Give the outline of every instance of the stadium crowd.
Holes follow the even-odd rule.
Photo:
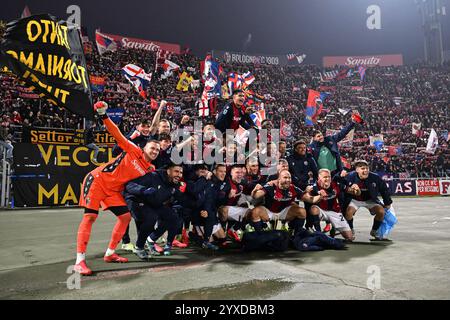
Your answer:
[[[227,247],[230,239],[242,244],[246,251],[261,245],[268,249],[284,251],[289,240],[299,250],[345,249],[344,241],[333,238],[339,232],[347,242],[355,239],[353,216],[360,207],[367,208],[374,217],[370,235],[376,240],[383,240],[382,225],[388,222],[392,201],[388,188],[380,176],[389,174],[396,178],[423,177],[441,177],[450,175],[448,140],[450,88],[450,65],[434,66],[420,64],[409,66],[368,68],[364,79],[352,71],[342,79],[324,80],[321,68],[313,65],[286,66],[244,65],[221,63],[225,74],[251,72],[256,79],[251,85],[253,104],[244,106],[249,99],[244,90],[228,92],[229,98],[219,100],[210,116],[199,116],[198,103],[203,88],[191,86],[185,91],[177,90],[180,74],[187,71],[194,79],[200,79],[200,59],[190,54],[171,55],[168,59],[181,67],[170,76],[161,77],[165,71],[157,63],[157,52],[121,48],[101,55],[94,49],[85,55],[90,75],[104,79],[104,88],[93,91],[98,125],[117,140],[116,158],[88,173],[81,189],[80,206],[84,207],[84,215],[78,230],[76,271],[86,275],[93,274],[84,261],[92,228],[101,207],[112,211],[118,217],[103,261],[110,262],[128,262],[114,251],[122,240],[122,249],[134,251],[141,260],[159,254],[170,255],[172,246],[185,247],[189,241],[195,241],[205,249],[218,250],[220,246]],[[2,103],[1,143],[11,160],[13,144],[25,127],[37,127],[81,129],[85,123],[80,117],[55,107],[20,85],[15,78],[3,72],[0,76],[0,99]],[[276,161],[269,159],[264,164],[240,150],[240,142],[217,148],[225,129],[251,128],[256,126],[250,118],[250,109],[262,107],[267,116],[260,124],[262,128],[280,128],[286,144],[273,142],[271,136],[266,146],[258,144],[259,151],[269,156],[278,155]],[[134,64],[153,74],[144,99],[126,81],[121,71],[126,64]],[[310,89],[329,93],[323,104],[324,108],[314,126],[306,126],[304,112]],[[199,162],[178,164],[171,157],[173,150],[181,152],[185,160],[193,160],[196,148],[204,153],[224,153],[227,161],[206,164]],[[427,153],[425,149],[431,129],[437,132],[439,139],[437,152]],[[107,108],[124,108],[125,113],[118,127],[107,114]],[[192,129],[196,120],[203,122],[204,143],[199,146],[195,144],[198,134]],[[132,217],[135,221],[137,233],[136,247],[131,241],[128,227]],[[178,127],[190,137],[180,141],[172,135]],[[168,232],[165,249],[158,247],[155,241]],[[95,150],[92,129],[84,144]],[[373,137],[382,135],[383,145],[370,143]],[[276,230],[280,222],[289,233]],[[222,132],[211,136],[214,126]],[[242,237],[238,232],[244,229],[248,232]],[[265,168],[275,169],[268,173],[262,173]],[[243,157],[247,159],[244,164],[237,163]],[[354,131],[353,139],[345,138]],[[262,141],[260,132],[255,140]],[[193,149],[183,148],[192,143]],[[327,222],[322,230],[321,221]]]
[[[287,140],[289,150],[293,141],[303,138],[309,141],[314,130],[339,129],[346,124],[346,116],[338,110],[358,110],[367,124],[355,132],[353,143],[341,146],[341,155],[350,164],[357,158],[369,161],[371,170],[391,174],[395,177],[431,177],[448,176],[450,172],[450,155],[448,151],[448,142],[450,87],[450,67],[448,63],[441,66],[431,66],[420,64],[406,66],[368,68],[363,81],[357,76],[339,80],[322,81],[320,75],[321,69],[314,65],[306,65],[282,67],[258,65],[230,65],[220,61],[225,73],[231,72],[242,73],[250,70],[256,78],[250,89],[261,95],[271,95],[264,102],[267,117],[273,121],[274,127],[279,128],[282,121],[291,126],[292,134]],[[95,49],[86,56],[90,74],[107,79],[104,92],[94,92],[94,101],[103,100],[112,107],[125,108],[125,114],[119,128],[124,132],[129,132],[143,118],[151,119],[155,111],[150,108],[150,101],[145,101],[129,86],[120,71],[127,63],[137,64],[149,73],[155,69],[156,53],[142,50],[121,48],[116,52],[110,52],[100,55]],[[22,131],[21,127],[82,128],[83,122],[80,117],[64,110],[53,107],[18,84],[17,80],[7,74],[0,73],[0,99],[2,103],[1,144],[9,145],[20,136],[15,131]],[[153,75],[151,84],[146,94],[157,101],[166,100],[169,107],[162,116],[177,126],[183,115],[189,115],[191,124],[195,120],[214,122],[213,117],[199,118],[196,103],[201,93],[202,87],[184,92],[176,90],[179,77],[177,72],[166,80],[159,77],[163,71],[160,67]],[[333,93],[324,104],[325,109],[314,128],[304,126],[303,116],[309,88]],[[190,54],[172,55],[170,60],[181,66],[179,72],[187,71],[195,79],[200,79],[200,59]],[[435,154],[426,154],[424,150],[432,127],[438,133],[439,146]],[[379,152],[369,144],[369,136],[383,134],[385,148]],[[421,127],[412,135],[412,123],[420,123]],[[219,110],[228,100],[219,100]]]

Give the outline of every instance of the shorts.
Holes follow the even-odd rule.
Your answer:
[[[226,206],[227,209],[228,207],[228,220],[238,221],[242,221],[243,218],[247,212],[247,211],[251,210],[249,208],[245,208],[234,206]]]
[[[204,232],[204,227],[202,226],[194,226],[195,229],[198,235],[203,236]],[[219,231],[222,227],[220,223],[217,224],[213,226],[212,235],[213,235]]]
[[[251,205],[253,201],[253,198],[250,196],[243,194],[239,197],[237,204],[238,206],[243,204],[247,204]]]
[[[349,205],[357,210],[362,207],[367,208],[369,211],[376,206],[379,206],[380,204],[374,202],[369,200],[370,201],[361,201],[353,199],[352,199]],[[370,213],[373,215],[374,215],[372,212]]]
[[[105,190],[99,178],[95,178],[90,172],[86,177],[83,183],[81,190],[79,205],[85,208],[93,210],[99,211],[100,207],[105,210],[111,207],[127,207],[126,202],[120,192],[114,191]]]
[[[278,213],[273,212],[268,209],[265,207],[263,207],[266,211],[269,217],[269,220],[273,220],[271,221],[278,220],[285,220],[287,216],[288,211],[290,210],[292,206],[289,206],[287,207]]]
[[[351,231],[351,229],[348,224],[342,213],[339,213],[334,211],[330,211],[324,210],[319,207],[315,205],[311,207],[315,207],[318,208],[320,212],[319,215],[320,219],[324,221],[330,222],[335,229],[341,232],[344,231]]]

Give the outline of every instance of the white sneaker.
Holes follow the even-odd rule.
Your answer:
[[[131,252],[136,253],[136,249],[134,245],[135,244],[129,243],[127,244],[122,244],[121,249],[127,251]]]

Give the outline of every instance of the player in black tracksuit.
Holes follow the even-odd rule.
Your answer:
[[[317,176],[318,168],[315,160],[311,154],[307,153],[307,147],[305,141],[300,140],[294,144],[294,148],[295,152],[290,156],[287,159],[289,166],[289,170],[292,176],[292,180],[293,184],[303,190],[305,190],[307,186],[311,184],[315,181],[317,181]]]
[[[180,228],[182,223],[181,219],[176,211],[179,199],[182,199],[182,193],[184,192],[185,184],[180,182],[182,175],[182,167],[171,163],[165,170],[160,170],[147,174],[128,183],[126,186],[125,196],[128,201],[132,203],[132,216],[139,221],[138,238],[136,242],[136,253],[140,258],[144,259],[148,258],[148,253],[144,250],[144,246],[149,235],[152,234],[152,239],[158,239],[165,231],[169,231],[166,248],[164,248],[166,256],[170,254],[171,244]],[[158,229],[153,228],[158,220]],[[160,233],[158,237],[155,236]]]
[[[216,250],[219,248],[210,241],[211,235],[213,234],[219,238],[219,242],[225,240],[225,234],[219,222],[217,211],[219,207],[225,200],[226,194],[224,190],[227,184],[225,181],[226,171],[226,167],[223,165],[217,165],[214,171],[214,174],[209,181],[202,177],[197,181],[194,188],[197,195],[197,201],[198,205],[197,209],[192,217],[192,221],[198,236],[202,235],[202,248]]]

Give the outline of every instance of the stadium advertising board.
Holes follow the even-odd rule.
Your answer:
[[[440,191],[441,195],[450,195],[450,180],[441,180],[439,181],[440,187]]]
[[[175,44],[156,41],[139,39],[137,38],[133,38],[125,36],[110,34],[102,32],[102,34],[107,36],[111,38],[116,42],[118,47],[133,49],[140,49],[150,51],[157,51],[160,49],[174,53],[179,54],[181,53],[180,44]]]
[[[403,58],[402,54],[393,54],[389,55],[382,55],[360,56],[327,56],[323,57],[323,67],[334,67],[335,65],[339,65],[351,67],[366,66],[364,67],[387,66],[399,66],[403,65]]]
[[[416,195],[416,184],[414,180],[393,180],[391,181],[390,182],[390,188],[391,194],[398,196],[403,196]]]
[[[280,66],[284,66],[289,64],[286,55],[279,55],[257,54],[251,54],[240,52],[223,51],[219,50],[213,50],[212,54],[214,58],[219,59],[229,64],[239,63],[240,64],[268,65]]]
[[[94,151],[84,146],[58,145],[52,144],[40,144],[20,143],[14,145],[14,159],[24,159],[14,164],[14,176],[12,177],[14,194],[14,205],[17,207],[28,207],[78,205],[82,181],[87,173],[97,167],[92,162]],[[112,148],[100,148],[98,159],[99,162],[105,162],[112,159]]]
[[[417,194],[420,195],[440,195],[440,191],[439,180],[416,180]]]

